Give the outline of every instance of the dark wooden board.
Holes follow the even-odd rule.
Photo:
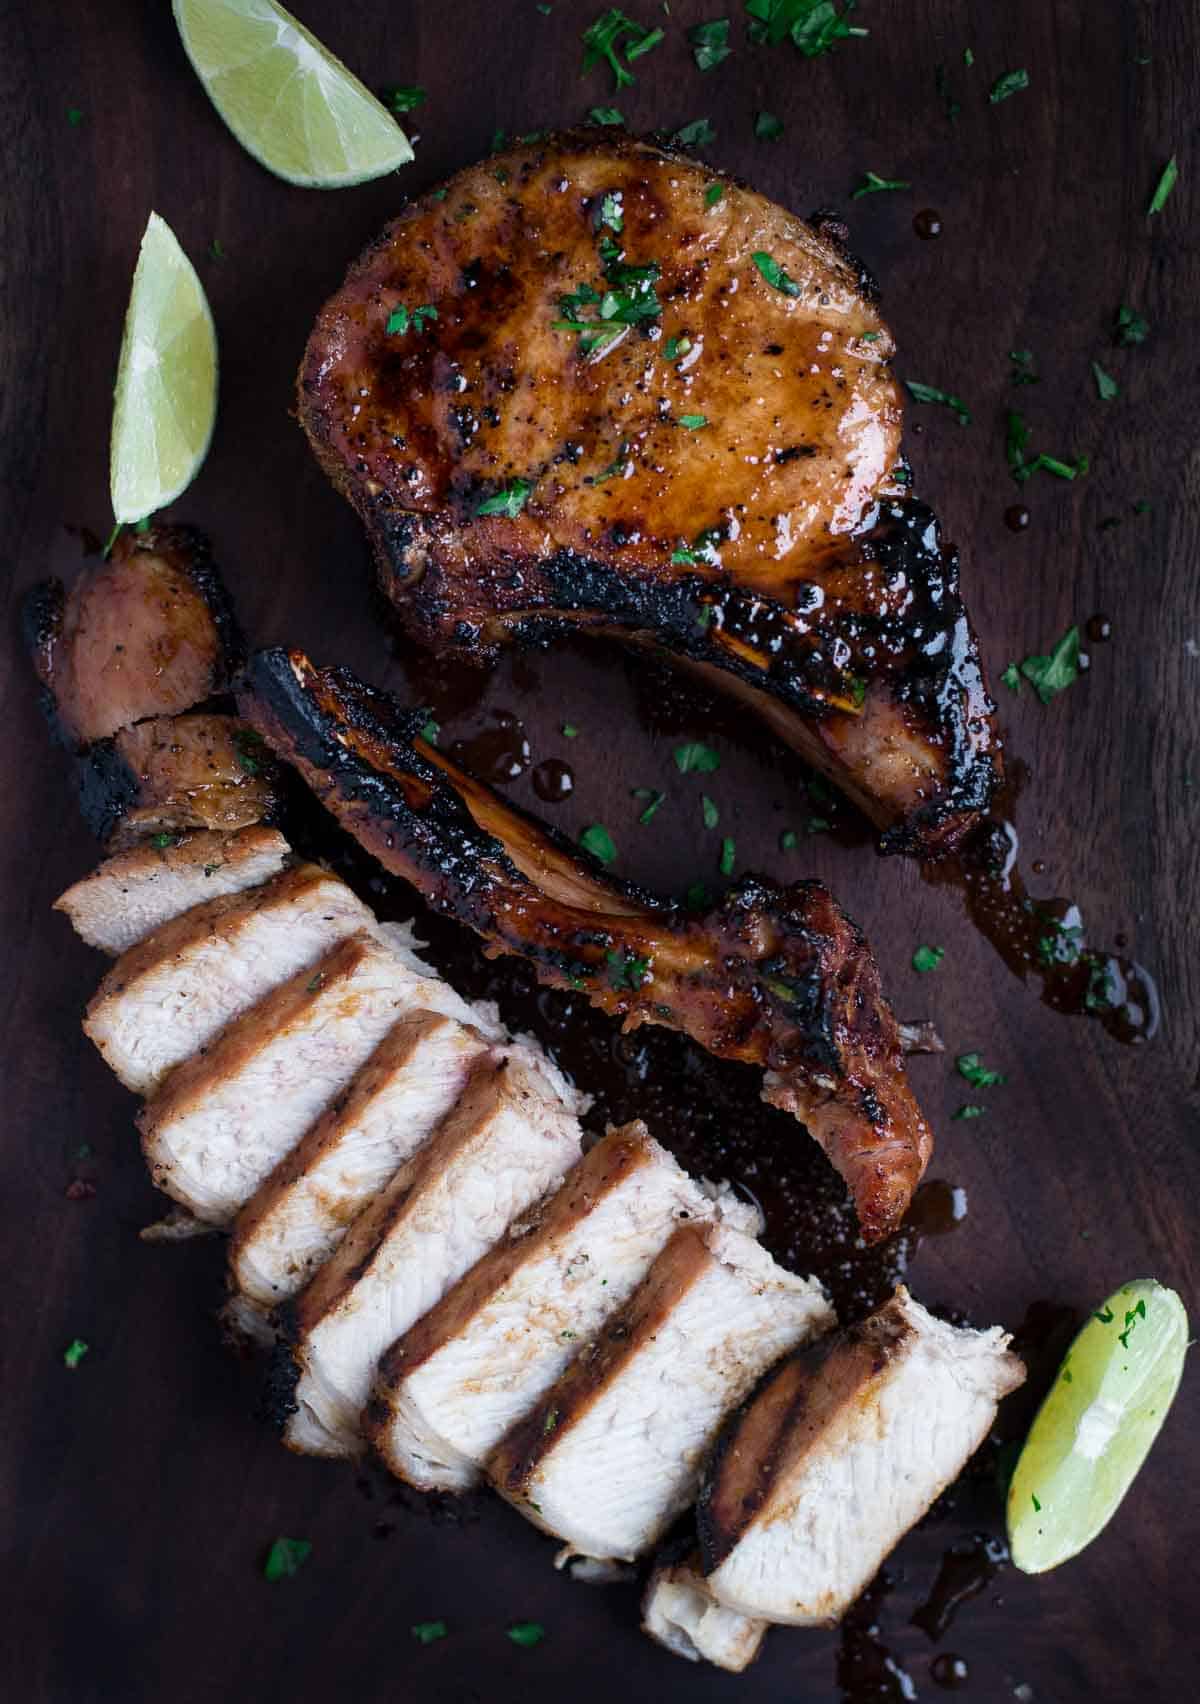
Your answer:
[[[223,401],[212,455],[178,512],[209,529],[247,625],[257,640],[291,640],[385,682],[398,678],[372,619],[357,523],[319,475],[290,416],[292,377],[312,314],[358,249],[411,192],[486,151],[492,134],[570,121],[615,98],[634,127],[668,129],[707,114],[719,132],[710,157],[801,212],[829,204],[849,215],[854,245],[880,277],[904,375],[960,393],[975,416],[965,429],[945,409],[913,408],[907,440],[919,487],[963,549],[965,585],[993,674],[1102,609],[1115,627],[1086,678],[1048,708],[998,690],[1011,750],[1030,766],[1015,814],[1035,892],[1075,897],[1099,940],[1124,934],[1163,990],[1163,1032],[1150,1047],[1121,1049],[1095,1025],[1055,1015],[1009,974],[948,892],[923,883],[916,867],[813,836],[786,860],[776,842],[797,801],[752,729],[724,742],[711,789],[737,836],[739,864],[826,877],[871,933],[901,1016],[935,1016],[953,1052],[977,1047],[1009,1077],[974,1124],[950,1120],[963,1095],[947,1061],[918,1061],[913,1076],[938,1129],[933,1174],[966,1188],[970,1215],[954,1236],[924,1245],[913,1273],[921,1297],[1014,1326],[1037,1298],[1085,1308],[1126,1276],[1156,1274],[1197,1305],[1200,898],[1200,413],[1200,56],[1193,8],[1084,0],[863,0],[869,36],[820,61],[747,45],[738,10],[732,58],[707,76],[694,69],[682,31],[721,8],[674,0],[663,46],[637,64],[638,84],[614,98],[607,74],[579,75],[579,32],[602,7],[558,0],[548,18],[530,3],[304,0],[304,19],[369,80],[425,84],[416,163],[399,178],[332,195],[291,189],[264,174],[226,133],[185,63],[166,3],[9,2],[0,9],[0,467],[5,595],[3,860],[4,1248],[7,1282],[0,1389],[3,1640],[0,1693],[36,1704],[107,1700],[608,1698],[831,1699],[836,1634],[781,1635],[743,1681],[686,1668],[639,1637],[631,1591],[586,1591],[553,1574],[546,1544],[503,1509],[480,1504],[453,1524],[355,1484],[354,1474],[288,1457],[253,1417],[257,1376],[222,1352],[212,1318],[221,1260],[213,1246],[147,1248],[135,1234],[154,1212],[124,1096],[78,1031],[78,1014],[100,968],[48,906],[94,859],[16,643],[17,602],[30,582],[79,560],[70,524],[105,533],[109,396],[129,275],[148,210],[161,211],[199,262],[220,330]],[[928,1661],[948,1645],[970,1661],[969,1698],[1184,1700],[1196,1691],[1197,1385],[1191,1377],[1129,1505],[1083,1559],[1037,1582],[1004,1572],[937,1647],[907,1623],[951,1531],[932,1527],[901,1550],[902,1583],[882,1611],[886,1637],[923,1696],[937,1695]],[[694,798],[634,829],[626,789],[672,782],[669,741],[650,739],[630,671],[599,651],[503,667],[486,701],[521,711],[537,758],[565,753],[559,723],[577,722],[577,792],[555,815],[569,831],[599,816],[618,832],[624,871],[668,888],[711,874],[716,851],[695,831]],[[1045,450],[1093,458],[1086,480],[1030,483],[1028,532],[1009,533],[1002,416],[1015,397]],[[279,1532],[312,1539],[313,1557],[296,1581],[271,1588],[259,1575],[265,1545]],[[1120,301],[1144,311],[1154,330],[1141,349],[1114,350],[1109,326]],[[1155,178],[1173,152],[1182,178],[1162,216],[1144,216]],[[913,192],[848,199],[865,169],[913,181]],[[1007,354],[1033,349],[1042,382],[1012,392]],[[503,1636],[512,1619],[543,1621],[546,1643],[523,1651]],[[941,971],[919,979],[908,964],[918,941],[945,945]],[[1025,65],[1029,92],[989,105],[994,78]],[[765,107],[785,122],[782,142],[755,142],[752,120]],[[941,240],[917,241],[912,214],[930,206],[943,216]],[[439,1616],[452,1636],[423,1649],[409,1625]],[[940,62],[962,111],[950,125],[933,83]],[[1120,399],[1098,401],[1090,360],[1119,378]],[[92,1348],[73,1374],[61,1352],[79,1334]],[[94,1200],[63,1198],[78,1172],[96,1180]]]

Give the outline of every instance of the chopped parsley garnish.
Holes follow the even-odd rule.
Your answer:
[[[705,828],[711,830],[718,826],[720,818],[719,809],[713,800],[706,794],[701,794],[701,801],[702,815]]]
[[[1108,401],[1116,399],[1120,393],[1119,383],[1104,369],[1094,360],[1091,364],[1091,368],[1095,381],[1098,395],[1101,400]]]
[[[1125,1312],[1124,1317],[1124,1328],[1118,1335],[1118,1339],[1127,1351],[1129,1346],[1129,1338],[1137,1324],[1139,1318],[1144,1320],[1146,1316],[1146,1304],[1144,1299],[1139,1299],[1134,1308]]]
[[[695,912],[703,911],[708,905],[711,897],[707,886],[701,882],[695,882],[688,887],[685,894],[683,903],[688,911]]]
[[[1060,479],[1071,481],[1087,473],[1090,465],[1086,455],[1072,463],[1041,453],[1031,459],[1026,456],[1030,435],[1030,429],[1020,414],[1010,410],[1006,416],[1006,454],[1011,475],[1017,483],[1023,483],[1039,471],[1047,472]]]
[[[252,776],[258,774],[262,767],[262,748],[264,744],[262,737],[257,731],[249,728],[244,728],[237,731],[234,737],[234,744],[239,767],[247,774]]]
[[[985,1112],[985,1108],[979,1104],[967,1103],[959,1107],[952,1115],[953,1120],[969,1120],[981,1117]]]
[[[1004,1084],[1007,1080],[1003,1074],[986,1068],[982,1063],[981,1055],[977,1052],[970,1052],[956,1057],[956,1068],[959,1074],[975,1088],[988,1088]]]
[[[628,466],[628,443],[622,442],[618,447],[615,459],[593,478],[593,484],[603,483],[619,474],[623,474]]]
[[[1078,625],[1074,625],[1062,636],[1049,655],[1032,655],[1024,659],[1019,665],[1009,664],[1001,678],[1014,691],[1019,690],[1016,671],[1032,684],[1044,706],[1078,678],[1079,670],[1080,638]]]
[[[911,189],[911,183],[905,180],[890,180],[882,177],[872,171],[866,171],[862,181],[852,192],[851,199],[858,199],[871,194],[887,191],[901,191]]]
[[[795,849],[798,844],[798,835],[795,830],[789,829],[782,832],[779,837],[779,846],[782,851],[790,851]]]
[[[701,561],[708,561],[719,566],[720,560],[715,548],[724,540],[720,528],[708,528],[697,534],[690,547],[681,543],[673,550],[670,560],[673,565],[693,565]],[[700,625],[707,627],[711,619],[711,615],[700,620]]]
[[[806,830],[810,835],[828,831],[832,825],[829,820],[818,816],[813,816],[808,819]]]
[[[1035,369],[1033,352],[1029,350],[1010,350],[1009,357],[1012,367],[1010,373],[1010,382],[1015,385],[1033,384],[1039,382],[1039,376]]]
[[[1149,322],[1129,306],[1121,304],[1116,312],[1114,326],[1114,340],[1117,345],[1125,347],[1139,345],[1147,340],[1150,329]]]
[[[707,187],[704,199],[706,209],[710,209],[721,201],[725,192],[725,184],[714,182]]]
[[[580,729],[573,724],[563,723],[560,730],[563,736],[568,739],[574,739],[578,737]]]
[[[1046,915],[1047,932],[1038,938],[1036,949],[1039,962],[1048,969],[1058,965],[1072,965],[1078,962],[1084,947],[1084,931],[1080,925],[1068,924],[1050,915]]]
[[[436,745],[440,731],[440,724],[431,716],[426,719],[419,732],[419,737],[429,744]]]
[[[1032,1505],[1036,1513],[1037,1512],[1041,1512],[1042,1506],[1036,1494],[1031,1494]]]
[[[559,1418],[559,1411],[556,1407],[552,1407],[547,1412],[544,1418],[543,1425],[543,1433],[548,1435],[556,1428]],[[617,955],[609,955],[614,957]]]
[[[650,958],[634,955],[626,949],[621,952],[606,950],[605,959],[611,967],[610,976],[611,986],[617,990],[637,991],[647,979],[651,962]]]
[[[76,128],[82,123],[84,116],[83,110],[77,107],[67,107],[66,112],[67,123],[72,127]]]
[[[1009,98],[1016,93],[1028,89],[1030,83],[1029,72],[1024,68],[1017,68],[1002,75],[993,85],[989,94],[990,103],[997,104]]]
[[[511,1625],[507,1630],[507,1636],[513,1643],[526,1648],[530,1648],[542,1642],[545,1636],[545,1629],[541,1624],[534,1622],[522,1622]]]
[[[388,86],[381,90],[381,98],[390,111],[397,115],[407,113],[422,105],[427,100],[427,91],[422,86],[410,85],[408,86]]]
[[[709,422],[706,416],[702,414],[690,414],[677,416],[677,424],[689,430],[698,430],[707,426]]]
[[[324,972],[320,971],[313,975],[306,985],[306,992],[310,993],[314,993],[318,991],[324,986],[325,978]]]
[[[667,340],[663,351],[664,359],[670,362],[675,361],[678,357],[687,353],[692,349],[691,337],[685,336],[673,336]]]
[[[1152,216],[1161,212],[1177,183],[1179,172],[1176,157],[1172,156],[1163,170],[1159,178],[1147,209],[1147,216]]]
[[[612,8],[598,17],[583,34],[583,73],[602,61],[608,65],[614,75],[614,88],[619,89],[635,82],[634,74],[628,69],[628,62],[635,60],[659,44],[666,33],[662,28],[645,28],[618,9]],[[625,62],[619,57],[623,51]]]
[[[1112,1309],[1106,1306],[1103,1311],[1093,1311],[1093,1316],[1099,1323],[1106,1324],[1111,1323],[1115,1317]]]
[[[973,51],[969,46],[964,48],[963,57],[963,63],[968,69],[974,66],[974,56]]]
[[[681,147],[705,147],[715,141],[716,131],[707,118],[700,118],[682,127],[673,133],[670,139],[673,143]]]
[[[1111,959],[1096,958],[1090,968],[1088,985],[1085,995],[1084,1003],[1086,1011],[1099,1013],[1113,1011],[1122,1001],[1123,985],[1118,968]]]
[[[63,1360],[64,1366],[69,1370],[76,1370],[89,1350],[89,1344],[84,1340],[78,1337],[73,1339],[64,1351]]]
[[[532,482],[518,478],[511,481],[476,507],[475,512],[476,517],[499,516],[514,518],[521,512],[533,490]]]
[[[595,824],[585,827],[579,837],[579,844],[601,863],[607,865],[615,861],[617,855],[615,843],[606,827],[602,824]]]
[[[720,756],[714,749],[700,742],[689,742],[674,748],[674,760],[680,773],[714,773],[720,766]]]
[[[415,333],[419,333],[425,329],[426,324],[438,318],[438,310],[433,304],[425,304],[410,310],[403,304],[398,304],[391,312],[385,326],[386,335],[405,335],[410,329]]]
[[[734,873],[736,848],[735,841],[732,837],[724,837],[721,844],[718,866],[721,874],[727,877]]]
[[[965,426],[971,423],[972,416],[964,403],[956,396],[934,387],[906,379],[905,386],[915,401],[922,403],[944,405],[952,410],[960,424]]]
[[[625,122],[623,114],[616,107],[603,107],[597,106],[589,109],[587,116],[591,124],[600,127],[624,127]]]
[[[752,255],[753,262],[760,274],[771,287],[788,296],[795,297],[800,295],[800,287],[771,255],[763,251],[755,251]]]
[[[644,825],[650,822],[665,800],[666,795],[663,791],[647,787],[632,788],[632,797],[648,801],[639,815],[639,823]]]
[[[620,192],[609,192],[602,197],[600,208],[600,221],[618,234],[623,230],[624,217]]]
[[[912,954],[912,968],[919,973],[927,973],[936,970],[945,956],[945,948],[938,946],[933,946],[922,944]]]
[[[447,1623],[443,1620],[437,1620],[413,1624],[410,1630],[412,1635],[419,1643],[426,1645],[436,1642],[446,1637],[448,1632]]]
[[[574,292],[559,298],[559,309],[564,317],[552,323],[553,329],[579,333],[579,351],[585,355],[604,349],[628,327],[659,318],[662,310],[655,289],[661,270],[655,261],[638,267],[625,262],[623,249],[610,237],[605,235],[600,238],[599,252],[608,289],[601,291],[586,282]]]
[[[777,141],[782,137],[784,128],[781,120],[774,114],[765,110],[760,110],[756,116],[754,126],[754,135],[757,140],[766,141]]]
[[[749,39],[756,43],[777,44],[788,38],[805,57],[814,58],[832,50],[838,41],[853,37],[864,37],[869,33],[865,28],[850,26],[847,20],[855,5],[855,0],[848,0],[841,11],[833,0],[746,0]]]
[[[294,1577],[310,1555],[312,1548],[310,1541],[280,1537],[272,1543],[263,1568],[264,1579],[272,1583]]]
[[[703,72],[710,70],[727,58],[732,50],[729,45],[730,19],[724,18],[693,26],[687,32],[687,38],[692,47],[693,55],[698,69]]]
[[[156,849],[163,850],[179,843],[179,836],[168,832],[160,832],[152,836],[152,844]]]
[[[226,251],[220,239],[215,237],[210,243],[207,251],[209,258],[216,262],[220,262],[227,258]]]

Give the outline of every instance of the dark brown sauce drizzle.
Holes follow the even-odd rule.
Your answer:
[[[480,779],[490,783],[502,785],[517,780],[530,765],[532,758],[530,743],[523,722],[511,711],[501,710],[490,713],[481,726],[454,740],[448,748],[448,754],[453,761]]]
[[[969,1678],[969,1669],[965,1659],[953,1653],[940,1653],[930,1664],[930,1673],[936,1684],[950,1690],[960,1690],[967,1685]]]
[[[905,1220],[905,1229],[909,1234],[909,1256],[914,1254],[921,1238],[948,1234],[958,1228],[967,1217],[967,1194],[964,1188],[936,1178],[925,1180],[917,1189]]]
[[[1083,919],[1078,907],[1064,898],[1032,899],[1017,868],[1018,836],[1011,822],[997,816],[985,819],[957,856],[921,866],[923,879],[935,886],[953,886],[961,892],[970,919],[1020,980],[1039,982],[1042,1001],[1056,1011],[1095,1019],[1119,1042],[1136,1045],[1152,1039],[1160,1026],[1160,1000],[1152,975],[1135,960],[1085,944]]]
[[[904,1704],[919,1697],[913,1679],[897,1662],[880,1639],[880,1608],[896,1581],[885,1567],[842,1620],[836,1667],[836,1678],[845,1704]]]
[[[532,772],[532,787],[538,798],[548,803],[562,803],[574,792],[574,773],[570,765],[558,759],[550,758],[538,764]]]
[[[1007,1547],[1000,1538],[985,1533],[976,1533],[955,1543],[944,1553],[937,1577],[929,1597],[910,1617],[912,1624],[923,1630],[936,1643],[944,1636],[962,1605],[986,1590],[1008,1559]]]

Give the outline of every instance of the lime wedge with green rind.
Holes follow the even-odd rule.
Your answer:
[[[1009,1489],[1007,1508],[1008,1536],[1013,1562],[1026,1573],[1041,1573],[1075,1556],[1098,1535],[1118,1508],[1143,1463],[1165,1419],[1181,1379],[1188,1340],[1188,1319],[1180,1297],[1154,1280],[1142,1279],[1122,1285],[1092,1316],[1071,1345],[1023,1446]]]
[[[300,22],[273,0],[173,0],[173,11],[186,52],[215,107],[238,140],[266,168],[292,184],[315,188],[338,188],[377,178],[411,161],[413,154],[408,139],[384,106]]]
[[[110,481],[114,518],[123,524],[138,521],[177,498],[193,480],[207,454],[217,413],[217,342],[211,314],[202,284],[168,224],[152,212],[141,242],[126,318],[115,386],[110,458]]]

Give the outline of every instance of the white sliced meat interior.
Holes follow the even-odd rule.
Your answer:
[[[354,1220],[399,1168],[428,1138],[461,1096],[471,1068],[489,1044],[480,1032],[444,1015],[419,1010],[397,1022],[350,1084],[260,1186],[236,1220],[229,1260],[231,1289],[257,1305],[269,1308],[296,1294],[335,1249]]]
[[[657,1541],[695,1495],[705,1454],[725,1417],[777,1357],[833,1324],[834,1314],[817,1283],[783,1271],[757,1243],[737,1230],[720,1225],[677,1230],[639,1289],[500,1444],[487,1465],[493,1485],[528,1518],[584,1555],[633,1559]]]
[[[764,1619],[747,1617],[714,1602],[706,1588],[695,1554],[675,1563],[664,1562],[655,1566],[642,1599],[642,1630],[668,1650],[692,1662],[704,1660],[735,1674],[744,1671],[757,1655],[769,1625]]]
[[[148,1096],[174,1066],[209,1044],[224,1027],[284,981],[314,963],[350,934],[375,926],[373,917],[344,882],[309,863],[286,870],[262,885],[209,901],[167,922],[121,956],[107,974],[89,1005],[83,1026],[119,1079],[135,1092]]]
[[[420,975],[367,933],[348,938],[315,965],[304,968],[222,1032],[211,1048],[180,1065],[138,1116],[144,1152],[156,1184],[200,1218],[226,1225],[336,1096],[341,1093],[399,1017],[442,997],[457,1010],[467,1010],[448,985]]]
[[[84,941],[115,958],[169,920],[205,902],[260,885],[281,871],[291,849],[276,830],[256,825],[231,834],[205,830],[161,835],[103,861],[95,870],[71,886],[55,902]]]
[[[297,1450],[326,1455],[356,1454],[362,1447],[360,1418],[379,1356],[437,1301],[504,1233],[513,1220],[558,1181],[579,1156],[580,1136],[574,1092],[560,1093],[560,1081],[524,1048],[476,1064],[463,1097],[422,1149],[403,1166],[290,1308],[284,1310],[296,1383],[284,1439]]]
[[[1024,1369],[999,1327],[984,1332],[955,1327],[932,1316],[902,1288],[869,1320],[785,1361],[725,1433],[709,1467],[698,1512],[702,1562],[710,1595],[741,1614],[804,1626],[831,1623],[859,1596],[892,1548],[958,1474],[993,1425],[998,1400],[1023,1381]]]
[[[367,1427],[374,1447],[393,1471],[421,1489],[461,1490],[474,1483],[489,1452],[562,1373],[578,1349],[634,1290],[679,1223],[707,1223],[721,1211],[711,1198],[638,1123],[606,1134],[567,1176],[554,1196],[540,1203],[390,1350],[379,1367]],[[740,1203],[731,1205],[735,1216],[746,1213]]]

